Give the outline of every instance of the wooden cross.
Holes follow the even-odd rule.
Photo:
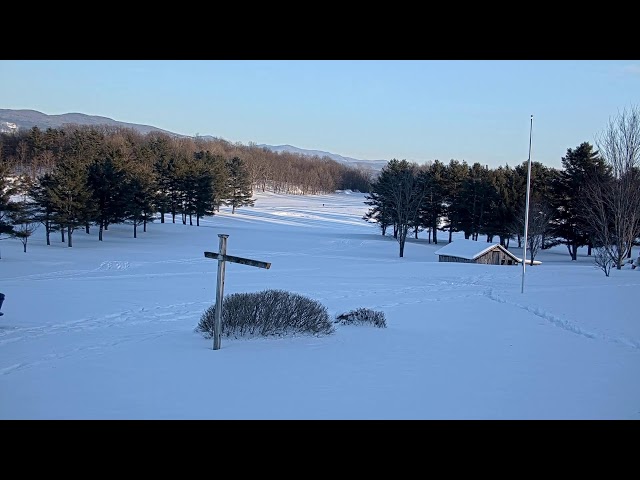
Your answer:
[[[221,339],[221,329],[222,307],[224,285],[225,261],[237,263],[268,269],[270,268],[271,263],[248,259],[234,256],[226,255],[226,247],[227,239],[229,235],[225,234],[218,234],[220,239],[219,244],[219,253],[209,252],[203,252],[206,258],[218,259],[217,285],[215,311],[215,319],[213,336],[214,340],[213,345],[214,350],[220,349]]]

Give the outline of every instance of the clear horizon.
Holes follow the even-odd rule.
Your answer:
[[[0,65],[0,108],[36,110],[51,115],[78,113],[108,117],[118,121],[149,125],[183,135],[208,135],[243,144],[291,145],[299,148],[324,151],[361,160],[404,159],[421,163],[438,159],[446,163],[451,159],[495,167],[507,164],[514,167],[528,159],[530,119],[533,114],[531,159],[558,169],[567,150],[587,141],[597,147],[597,137],[620,111],[635,105],[640,97],[640,60],[187,60],[1,60]]]

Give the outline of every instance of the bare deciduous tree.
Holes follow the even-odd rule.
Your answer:
[[[608,122],[608,126],[598,139],[597,143],[600,154],[611,170],[611,177],[593,176],[587,183],[586,188],[587,194],[584,205],[587,220],[593,230],[596,244],[602,250],[602,254],[608,254],[618,270],[622,268],[625,258],[630,255],[632,246],[640,233],[640,111],[636,106],[624,110]]]
[[[545,234],[549,231],[551,222],[554,215],[554,211],[547,201],[537,199],[531,202],[529,208],[529,215],[527,233],[527,248],[530,255],[529,261],[533,262],[537,253],[542,247]],[[517,226],[517,230],[522,236],[524,233],[524,227],[525,207],[522,207],[518,215]]]
[[[615,262],[609,249],[605,247],[600,246],[595,247],[595,252],[594,261],[597,267],[603,271],[607,277],[609,277],[611,269]]]
[[[23,245],[23,250],[26,254],[28,241],[40,224],[36,214],[37,205],[28,196],[28,192],[31,186],[31,183],[28,175],[24,175],[18,179],[18,189],[20,192],[20,200],[15,203],[16,207],[10,216],[12,222],[14,226],[14,236],[20,240]]]
[[[16,193],[17,190],[14,184],[14,179],[9,175],[10,167],[9,163],[4,161],[2,157],[2,152],[0,149],[0,240],[14,236],[15,232],[14,226],[11,217],[12,213],[16,211],[16,203],[11,200],[12,195]],[[0,259],[2,258],[0,254]]]

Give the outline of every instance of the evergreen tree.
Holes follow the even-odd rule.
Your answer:
[[[364,204],[369,205],[371,208],[367,211],[363,217],[363,220],[370,222],[376,222],[381,230],[381,234],[385,237],[387,228],[394,223],[393,215],[390,209],[388,202],[385,202],[381,192],[377,191],[380,185],[379,180],[372,183],[369,194],[365,196],[365,200]]]
[[[197,161],[193,158],[185,158],[176,172],[177,173],[178,187],[180,194],[179,206],[178,210],[180,211],[182,219],[182,223],[186,224],[188,217],[190,225],[192,225],[192,216],[196,211],[196,200],[198,185],[198,170]]]
[[[490,204],[486,215],[484,219],[481,233],[486,234],[489,242],[493,241],[493,236],[498,236],[500,240],[500,244],[508,248],[511,236],[514,231],[514,225],[519,206],[519,201],[522,191],[518,182],[518,177],[514,170],[507,166],[503,167],[501,166],[496,169],[489,172],[490,183],[492,187],[488,194]]]
[[[186,153],[176,149],[169,158],[168,163],[161,181],[161,191],[166,191],[166,197],[168,204],[169,210],[172,216],[172,223],[175,223],[177,213],[183,211],[184,187],[184,172],[186,168],[186,163],[189,161]]]
[[[196,220],[196,225],[199,226],[199,221],[201,217],[213,215],[215,214],[213,180],[213,173],[204,164],[200,164],[195,179],[195,192],[194,201]]]
[[[592,236],[592,230],[586,218],[582,202],[586,194],[586,183],[592,175],[605,177],[609,175],[606,165],[600,157],[598,152],[587,142],[583,142],[575,150],[570,148],[562,159],[563,169],[552,186],[552,202],[555,212],[555,217],[552,223],[551,234],[567,247],[572,260],[577,260],[577,249],[590,243]]]
[[[137,227],[144,224],[146,232],[146,224],[154,219],[155,207],[153,202],[155,197],[156,184],[151,166],[143,163],[135,163],[127,165],[124,194],[125,199],[124,218],[130,222],[133,226],[133,237],[137,239]]]
[[[98,241],[103,241],[103,230],[108,229],[109,225],[120,223],[124,220],[125,212],[126,193],[125,188],[126,171],[119,151],[113,151],[97,159],[88,167],[87,178],[87,183],[91,191],[96,207],[93,220],[99,227]]]
[[[386,235],[386,231],[389,226],[393,226],[393,235],[397,240],[398,224],[397,213],[393,204],[393,200],[389,195],[392,190],[395,179],[395,171],[398,165],[399,161],[394,159],[385,166],[372,184],[370,193],[366,197],[365,204],[370,205],[371,209],[364,215],[363,219],[368,221],[375,220],[381,228],[382,236]]]
[[[171,210],[170,193],[176,165],[171,153],[172,149],[169,136],[163,134],[150,134],[149,146],[154,164],[154,170],[158,187],[155,200],[160,216],[161,223],[164,223],[164,215]]]
[[[253,194],[249,174],[242,160],[236,156],[231,159],[227,164],[229,175],[229,196],[225,204],[232,207],[232,215],[237,208],[244,206],[253,206],[255,202],[252,198]]]
[[[229,171],[227,167],[227,163],[224,157],[220,155],[207,154],[204,159],[212,175],[213,187],[213,204],[216,211],[223,205],[226,199],[230,197],[230,190]]]
[[[52,188],[55,180],[51,173],[46,173],[34,181],[31,185],[29,191],[29,196],[33,199],[35,212],[34,213],[36,220],[40,222],[45,228],[46,244],[51,246],[50,239],[50,234],[56,230],[56,225],[60,226],[60,220],[56,216],[55,206],[51,196]]]
[[[461,230],[462,219],[461,215],[460,198],[464,181],[470,171],[465,161],[462,162],[452,159],[446,167],[444,177],[445,213],[446,223],[443,227],[449,230],[449,242],[451,242],[453,233]]]
[[[424,191],[424,196],[417,206],[417,212],[409,221],[409,227],[414,233],[414,238],[418,240],[418,233],[429,227],[428,226],[428,220],[424,218],[426,202],[426,196],[431,184],[431,178],[428,171],[430,167],[423,165],[417,165],[416,163],[414,172],[416,184],[416,191]]]
[[[466,239],[472,238],[473,240],[477,240],[478,234],[483,226],[485,210],[489,210],[489,204],[493,190],[489,180],[489,171],[476,162],[473,166],[469,168],[468,173],[462,181],[460,192],[456,203],[451,205],[451,211],[454,212],[455,225],[456,229],[464,232]]]
[[[430,234],[429,242],[431,242],[431,234],[433,238],[433,243],[438,244],[437,233],[440,227],[441,218],[445,213],[445,205],[444,182],[446,166],[438,160],[435,160],[429,167],[427,171],[423,173],[427,178],[425,181],[427,190],[423,204],[421,206],[420,214],[425,227],[430,229]]]
[[[208,151],[200,151],[195,154],[196,163],[195,173],[195,192],[194,200],[196,219],[196,225],[199,226],[199,221],[203,216],[215,215],[215,210],[222,202],[217,195],[226,187],[226,171],[224,159],[221,157],[216,157]],[[221,179],[220,171],[223,175]]]
[[[55,214],[62,227],[67,229],[68,247],[72,247],[72,234],[78,227],[86,224],[91,218],[95,218],[95,205],[92,193],[87,183],[87,169],[85,163],[72,157],[67,157],[58,163],[52,175],[51,185],[47,192],[47,196],[51,199]]]
[[[399,256],[403,258],[407,234],[411,226],[415,224],[419,216],[420,209],[427,190],[427,183],[418,177],[418,166],[403,160],[392,159],[382,170],[378,178],[372,185],[372,191],[376,192],[379,212],[388,213],[394,224],[394,237],[399,243]]]

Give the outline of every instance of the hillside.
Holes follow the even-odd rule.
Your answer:
[[[134,129],[143,134],[154,132],[161,132],[172,136],[185,137],[179,134],[148,125],[123,122],[106,117],[79,113],[69,113],[57,115],[50,115],[34,110],[26,110],[0,109],[0,133],[21,130],[28,130],[35,126],[43,130],[50,128],[60,128],[66,125],[103,125]],[[324,151],[304,149],[289,145],[281,145],[275,146],[262,144],[257,147],[266,148],[274,152],[287,152],[310,156],[328,157],[340,163],[350,166],[361,166],[379,170],[386,164],[388,160],[361,160]],[[214,139],[219,138],[211,135],[199,135],[204,139]]]
[[[60,128],[66,125],[104,125],[135,129],[141,133],[146,134],[152,132],[160,132],[172,135],[176,134],[153,126],[123,122],[100,116],[88,115],[80,113],[69,113],[58,115],[50,115],[34,110],[22,110],[0,109],[0,127],[8,128],[5,124],[14,124],[19,130],[24,129],[30,129],[35,126],[44,130],[48,128]]]
[[[274,152],[284,152],[295,153],[303,155],[323,157],[328,157],[340,163],[352,166],[363,166],[379,170],[389,162],[386,160],[360,160],[350,157],[346,157],[336,154],[319,150],[311,150],[299,148],[291,145],[279,145],[275,146],[263,144],[259,145],[259,147],[266,148]]]

